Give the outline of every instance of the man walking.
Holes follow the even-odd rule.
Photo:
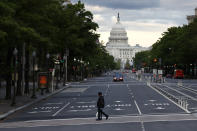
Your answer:
[[[105,105],[104,97],[102,96],[102,92],[99,92],[98,95],[97,107],[98,109],[98,119],[96,120],[102,120],[102,114],[106,117],[106,121],[107,120],[109,116],[103,112],[103,109]]]

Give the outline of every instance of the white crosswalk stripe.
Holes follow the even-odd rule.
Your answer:
[[[42,120],[34,120],[30,121],[16,122],[0,123],[0,128],[12,128],[29,127],[33,127],[50,126],[54,126],[79,125],[84,125],[97,124],[116,123],[124,123],[141,122],[141,121],[144,123],[149,122],[168,121],[189,121],[193,120],[197,121],[197,117],[191,114],[167,114],[165,115],[149,115],[131,116],[115,116],[108,119],[110,120],[97,121],[96,122],[95,117],[87,118],[80,118],[64,119],[60,119]]]

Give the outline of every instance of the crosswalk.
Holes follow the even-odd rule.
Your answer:
[[[63,119],[58,119],[42,120],[38,120],[26,121],[16,122],[0,123],[0,128],[15,128],[30,127],[34,127],[53,126],[58,126],[77,125],[85,125],[98,124],[102,124],[125,123],[131,123],[136,122],[134,123],[141,122],[145,122],[143,123],[149,122],[168,121],[168,122],[179,121],[197,121],[197,117],[192,114],[166,114],[164,115],[145,115],[127,116],[114,116],[109,118],[109,120],[98,121],[94,120],[97,119],[93,117],[89,118],[81,118]]]

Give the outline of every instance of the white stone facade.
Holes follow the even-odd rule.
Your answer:
[[[127,33],[125,29],[120,22],[120,18],[118,13],[117,22],[113,27],[110,33],[109,41],[106,45],[106,49],[109,53],[111,55],[115,58],[116,61],[121,60],[121,68],[124,68],[127,61],[128,59],[131,65],[133,65],[133,58],[134,58],[136,53],[142,51],[149,49],[147,48],[142,47],[137,44],[136,46],[131,46],[128,44],[128,40]]]

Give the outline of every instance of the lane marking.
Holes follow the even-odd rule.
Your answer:
[[[154,102],[158,100],[156,100],[149,100],[147,101]]]
[[[58,114],[65,108],[69,105],[70,105],[70,102],[68,103],[63,107],[55,113],[51,116],[56,116]]]
[[[64,104],[62,103],[47,103],[44,105],[51,105],[55,104],[59,105],[60,104]]]
[[[121,103],[123,101],[114,101],[117,103]]]
[[[154,109],[158,110],[164,110],[166,108],[158,107]]]
[[[116,108],[113,110],[120,111],[124,110],[126,109]]]
[[[96,103],[96,101],[90,101],[88,102],[77,102],[75,103],[84,104],[89,104]]]
[[[109,87],[109,83],[107,86],[108,86],[104,96],[106,96],[110,86]]]
[[[134,102],[136,106],[140,116],[141,115],[142,115],[141,111],[135,99]]]
[[[30,114],[43,113],[48,113],[52,111],[50,110],[46,110],[48,111],[38,111],[26,112]]]
[[[69,110],[66,112],[85,112],[93,110],[91,109],[87,109],[83,110]]]
[[[144,123],[145,122],[141,121],[141,125],[142,131],[145,131],[145,128]]]

